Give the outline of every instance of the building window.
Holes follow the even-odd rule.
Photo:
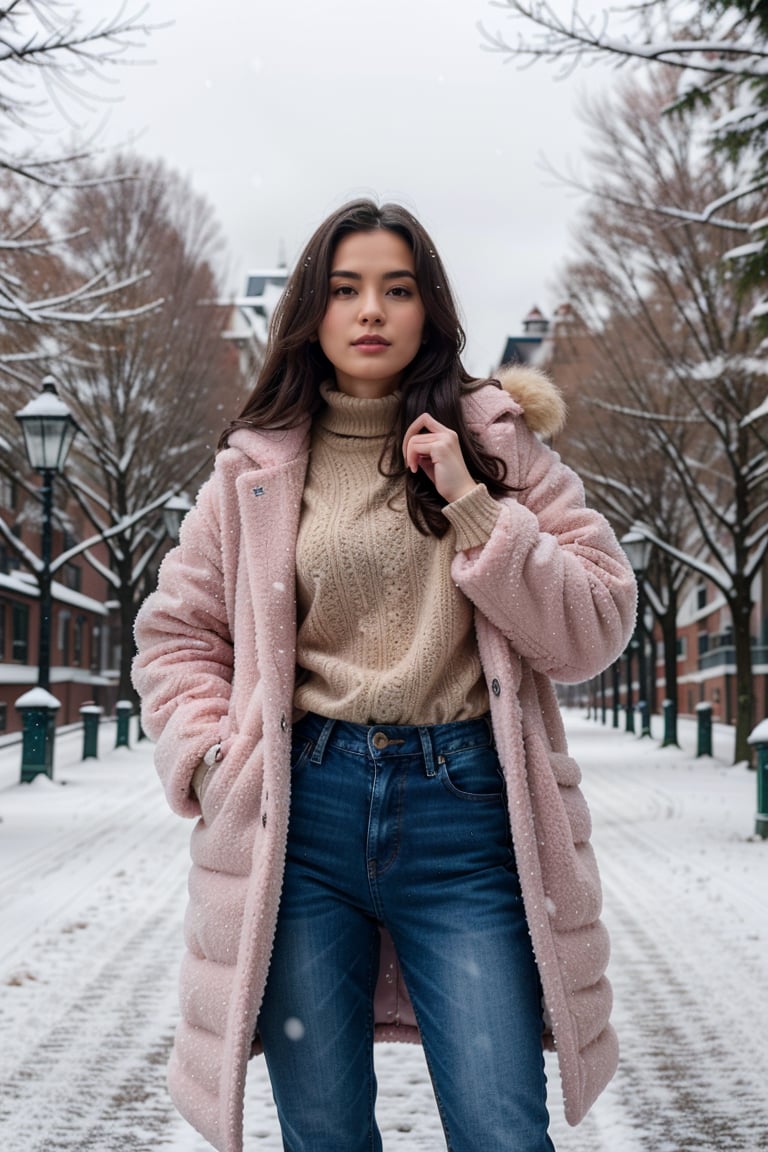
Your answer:
[[[700,582],[696,588],[696,606],[697,610],[701,610],[705,608],[707,603],[707,584],[704,582]]]
[[[17,570],[21,567],[21,562],[17,554],[5,545],[0,543],[0,572],[6,573],[10,573]]]
[[[66,667],[69,663],[69,655],[70,619],[71,615],[68,610],[61,610],[58,615],[58,645],[61,655],[61,663]]]
[[[698,654],[700,658],[709,651],[709,642],[710,640],[709,633],[705,632],[698,633]]]
[[[79,615],[75,618],[73,641],[73,652],[72,663],[76,666],[82,666],[83,659],[85,628],[87,623],[87,619],[84,615]]]
[[[17,507],[17,486],[15,481],[11,478],[5,475],[0,475],[0,506],[9,510],[15,511]]]
[[[29,630],[29,610],[27,606],[15,602],[12,606],[12,658],[14,662],[26,664],[28,660]]]
[[[80,592],[82,581],[82,570],[80,566],[68,562],[60,571],[58,578],[63,585],[73,591]]]
[[[0,702],[0,731],[5,731],[7,728],[7,706],[5,702]]]
[[[678,660],[685,660],[687,657],[687,636],[682,635],[678,635],[676,642],[676,655]]]
[[[6,621],[6,603],[4,600],[0,600],[0,663],[5,662],[5,643]]]

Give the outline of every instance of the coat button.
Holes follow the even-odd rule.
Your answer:
[[[498,697],[501,693],[501,686],[499,680],[496,678],[494,678],[491,683],[491,689],[494,696]]]
[[[280,719],[280,727],[283,732],[287,731],[288,723],[285,715],[283,712]]]

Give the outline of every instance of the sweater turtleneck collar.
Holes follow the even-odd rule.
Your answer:
[[[331,381],[327,381],[320,385],[320,392],[326,406],[319,415],[318,420],[320,427],[325,431],[341,436],[363,438],[380,438],[389,434],[394,424],[400,401],[400,392],[395,392],[380,398],[362,398],[351,396],[338,390]]]

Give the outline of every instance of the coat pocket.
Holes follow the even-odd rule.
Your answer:
[[[549,751],[539,736],[531,735],[526,742],[527,768],[537,842],[548,909],[554,927],[561,931],[570,931],[591,924],[599,918],[602,904],[601,888],[595,857],[589,841],[591,833],[591,818],[586,801],[578,785],[581,775],[577,763],[566,754]]]
[[[220,744],[220,759],[208,769],[203,779],[199,799],[203,820],[209,825],[222,810],[242,768],[242,764],[245,757],[238,735],[229,735]]]

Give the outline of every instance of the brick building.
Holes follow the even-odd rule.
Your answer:
[[[106,582],[81,555],[58,570],[52,585],[53,612],[51,632],[51,692],[62,704],[55,717],[58,725],[78,722],[80,706],[91,701],[111,711],[116,694],[115,656]],[[11,546],[0,540],[0,734],[21,730],[21,718],[14,705],[18,697],[38,682],[39,595],[35,578],[21,564]],[[29,501],[13,481],[0,476],[0,515],[26,547],[36,555],[40,555],[40,527],[33,500]],[[68,516],[66,529],[54,518],[53,559],[74,545],[85,526]],[[107,564],[105,552],[99,558]]]

